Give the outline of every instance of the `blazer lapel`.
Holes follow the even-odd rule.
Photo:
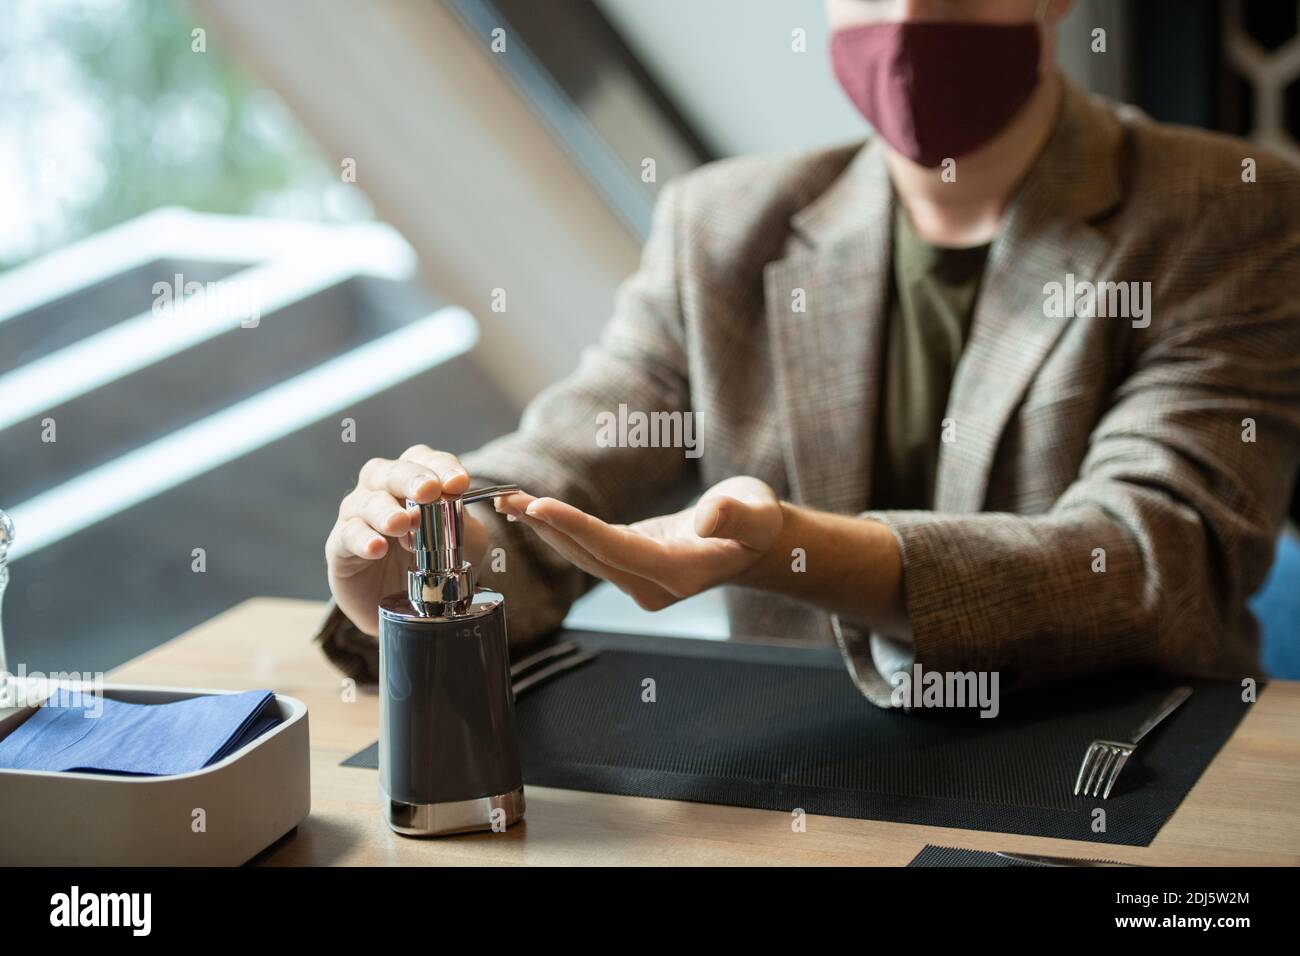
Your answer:
[[[791,493],[794,501],[833,512],[852,513],[864,510],[868,501],[880,362],[890,289],[892,191],[880,148],[871,141],[860,150],[830,188],[791,220],[796,233],[812,241],[812,248],[800,247],[787,258],[770,264],[765,271],[765,295],[778,404],[782,410],[782,431]]]
[[[1120,197],[1120,183],[1116,163],[1119,129],[1113,118],[1089,102],[1086,95],[1066,83],[1058,123],[1044,150],[1008,207],[1003,227],[990,252],[968,340],[953,381],[946,416],[953,424],[952,440],[941,443],[934,506],[937,511],[960,513],[980,511],[985,504],[991,471],[1001,436],[1034,376],[1072,318],[1048,313],[1045,284],[1096,281],[1111,244],[1087,222],[1111,207]]]
[[[860,149],[829,189],[791,219],[793,252],[765,269],[765,299],[790,490],[794,501],[842,514],[865,510],[869,501],[882,354],[892,280],[893,193],[881,144],[873,139]],[[1046,283],[1095,281],[1109,255],[1110,242],[1089,223],[1116,204],[1122,192],[1117,164],[1121,134],[1118,120],[1063,78],[1062,112],[1043,152],[1010,202],[1002,229],[991,250],[968,341],[954,378],[946,415],[955,423],[955,441],[941,443],[934,508],[946,512],[973,512],[983,508],[999,440],[1038,369],[1072,318],[1050,315],[1044,307]]]

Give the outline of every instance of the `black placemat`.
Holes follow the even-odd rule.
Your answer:
[[[597,660],[522,694],[517,709],[525,784],[870,819],[1132,845],[1148,845],[1231,734],[1248,707],[1234,683],[1178,681],[1150,674],[1116,675],[1032,693],[1002,695],[1000,716],[983,720],[974,711],[880,710],[861,697],[834,649],[791,649],[708,641],[569,632],[560,635],[601,651]],[[1188,683],[1196,693],[1139,748],[1107,801],[1072,796],[1073,783],[1087,746],[1093,738],[1122,738],[1142,722],[1175,683]],[[348,766],[376,767],[378,749],[374,745],[344,761]],[[653,679],[655,702],[643,702],[644,680]]]

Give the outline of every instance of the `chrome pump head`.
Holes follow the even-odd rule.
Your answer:
[[[467,609],[473,599],[475,587],[472,566],[463,557],[463,509],[466,504],[520,491],[519,485],[509,484],[474,490],[457,497],[442,497],[432,502],[419,505],[419,522],[414,533],[415,568],[408,572],[408,599],[420,614],[457,614]],[[416,505],[415,501],[407,500],[408,507]]]

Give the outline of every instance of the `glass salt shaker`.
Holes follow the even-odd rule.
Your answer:
[[[0,509],[0,709],[12,706],[14,690],[7,666],[3,629],[3,599],[9,576],[7,561],[9,548],[14,539],[14,526],[12,520],[4,511]]]

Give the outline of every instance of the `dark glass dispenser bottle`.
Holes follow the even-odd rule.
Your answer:
[[[464,505],[518,490],[516,486],[497,486],[422,505],[414,543],[415,568],[408,572],[408,589],[380,601],[380,711],[379,766],[384,814],[393,830],[410,836],[432,836],[509,826],[523,817],[525,803],[516,733],[503,595],[475,587],[471,565],[462,556]]]

